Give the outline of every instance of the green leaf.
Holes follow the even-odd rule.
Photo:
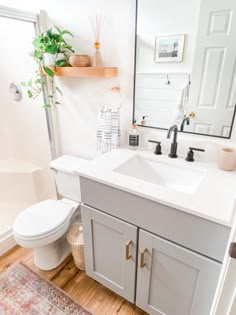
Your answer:
[[[32,87],[32,79],[30,79],[27,84],[29,87]]]
[[[63,95],[63,94],[61,90],[60,91],[59,87],[56,87],[56,89],[61,95],[62,97]]]
[[[38,59],[39,58],[43,58],[42,55],[41,51],[37,50],[35,50],[34,53],[34,57]]]
[[[48,67],[44,66],[43,69],[46,73],[48,75],[51,77],[54,77],[54,72]]]
[[[46,108],[51,108],[51,105],[49,104],[45,104],[41,107]]]
[[[34,47],[39,48],[41,44],[42,36],[43,35],[39,35],[38,37],[34,39],[33,44]]]
[[[47,45],[49,46],[45,47],[45,51],[52,54],[56,54],[58,51],[59,50],[57,45],[55,44],[51,44],[53,45]]]
[[[63,35],[67,34],[71,36],[72,38],[73,36],[73,34],[67,30],[63,30],[61,33],[61,35]]]
[[[56,105],[60,105],[61,103],[57,101],[55,103]]]
[[[34,97],[33,96],[33,94],[31,90],[27,90],[28,96],[30,98]]]
[[[44,82],[44,80],[39,78],[35,80],[34,83],[37,84],[43,84]]]
[[[22,87],[26,87],[26,83],[24,82],[20,82],[20,84]]]
[[[74,50],[71,45],[64,45],[63,48],[68,50],[72,52],[74,52]]]
[[[60,35],[62,35],[62,31],[61,30],[58,26],[54,25],[54,27]]]
[[[46,32],[46,36],[49,38],[52,38],[53,36],[53,34],[52,29],[50,29]]]
[[[61,60],[57,60],[56,63],[57,66],[61,66],[66,65],[66,59],[59,59]]]
[[[49,96],[47,97],[52,99],[53,97],[53,95],[47,95]]]

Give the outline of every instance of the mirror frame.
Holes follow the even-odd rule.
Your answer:
[[[136,0],[135,15],[135,40],[134,59],[134,72],[133,91],[133,107],[132,124],[134,124],[135,118],[135,105],[136,87],[136,70],[137,50],[137,40],[138,36],[137,32],[138,18],[138,4],[139,0]],[[186,131],[182,131],[178,130],[178,132],[180,132],[186,134],[198,135],[224,139],[230,139],[232,134],[233,127],[236,113],[236,102],[235,105],[231,123],[229,135],[228,137],[213,135],[206,134],[202,133],[190,132]],[[161,130],[169,130],[166,128],[156,127],[150,126],[140,125],[138,124],[139,127],[156,129]]]

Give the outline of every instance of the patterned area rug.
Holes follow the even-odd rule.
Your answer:
[[[28,267],[22,263],[19,263],[0,275],[0,315],[63,315],[67,314],[72,315],[91,315],[91,313],[86,310],[73,300],[64,292],[60,289],[56,287],[50,282],[43,279]]]

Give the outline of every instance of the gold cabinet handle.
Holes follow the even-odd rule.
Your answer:
[[[140,259],[140,266],[142,269],[145,265],[144,259],[144,255],[147,250],[147,248],[143,248],[141,252]]]
[[[132,245],[132,241],[131,240],[127,240],[126,243],[126,260],[128,260],[132,257],[129,253],[129,247],[131,243]]]

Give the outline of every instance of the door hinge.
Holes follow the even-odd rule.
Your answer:
[[[230,245],[229,252],[229,256],[232,258],[236,259],[236,243],[234,242],[233,241]]]

